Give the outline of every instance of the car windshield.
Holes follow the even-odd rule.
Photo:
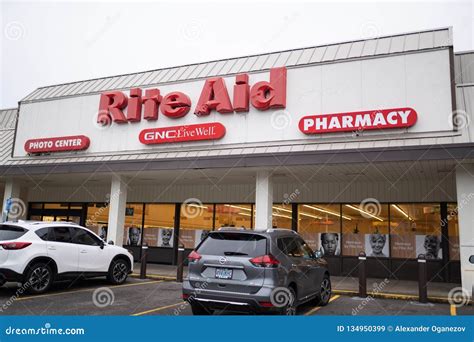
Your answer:
[[[264,236],[251,234],[229,233],[211,233],[201,244],[198,249],[198,253],[205,255],[234,256],[243,256],[254,257],[264,255],[266,254],[266,239]]]
[[[10,225],[0,224],[0,241],[3,241],[14,240],[20,237],[26,233],[27,231],[26,229],[16,226]]]

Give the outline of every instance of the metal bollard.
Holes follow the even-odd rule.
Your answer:
[[[366,256],[365,252],[360,252],[358,257],[359,261],[359,267],[358,265],[359,273],[359,297],[363,298],[367,297],[367,286],[366,265]]]
[[[427,288],[427,269],[426,258],[424,254],[420,254],[418,257],[418,269],[419,297],[419,302],[422,303],[428,303]]]
[[[184,258],[184,252],[185,250],[184,245],[180,245],[178,246],[177,265],[177,282],[183,282],[183,272],[184,266],[183,268]]]
[[[146,279],[147,258],[147,252],[148,248],[147,244],[143,244],[142,247],[141,268],[140,266],[140,279]]]

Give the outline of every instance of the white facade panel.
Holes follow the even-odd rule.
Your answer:
[[[25,156],[24,143],[29,139],[86,134],[91,140],[90,148],[79,155],[89,156],[99,153],[115,153],[119,151],[140,151],[149,152],[189,146],[205,148],[212,148],[223,145],[235,144],[300,141],[329,138],[334,139],[334,134],[327,134],[312,138],[302,133],[298,127],[300,118],[307,115],[408,107],[415,109],[418,113],[418,122],[406,131],[413,133],[451,131],[448,122],[452,111],[449,57],[449,49],[435,51],[362,60],[358,60],[288,69],[286,114],[276,110],[260,111],[251,107],[248,113],[220,114],[214,111],[208,116],[197,117],[193,113],[205,80],[196,80],[178,84],[168,84],[158,87],[163,95],[173,91],[182,91],[190,97],[193,105],[189,114],[179,119],[170,118],[160,114],[157,121],[142,121],[138,123],[114,124],[105,128],[98,127],[96,123],[100,95],[96,94],[39,102],[22,104],[19,118],[15,149],[15,156]],[[138,139],[140,131],[146,128],[165,127],[212,122],[220,122],[228,129],[222,140],[154,146],[142,145]],[[250,74],[250,84],[269,80],[269,71]],[[289,115],[287,128],[283,129],[274,123],[278,115]],[[235,80],[234,76],[226,76],[225,80],[231,100]],[[204,67],[200,64],[193,73]],[[341,137],[341,141],[346,141],[346,137]]]

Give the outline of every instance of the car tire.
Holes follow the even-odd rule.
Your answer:
[[[287,303],[280,311],[280,315],[291,316],[292,316],[296,315],[297,307],[297,303],[296,294],[295,290],[291,287],[288,287],[289,292],[290,294],[290,298],[288,298],[288,302]]]
[[[127,279],[129,272],[130,267],[129,266],[127,262],[127,261],[122,258],[120,258],[112,261],[110,265],[107,277],[107,280],[111,283],[115,285],[120,285],[124,283]]]
[[[331,297],[332,292],[331,285],[330,277],[326,274],[320,284],[320,289],[319,293],[315,299],[315,301],[316,305],[320,306],[324,306],[328,304]]]
[[[201,303],[192,302],[190,304],[193,315],[212,315],[213,313],[213,311],[206,307],[200,304]]]
[[[34,294],[38,294],[45,293],[51,286],[53,282],[54,278],[54,274],[52,268],[48,264],[41,262],[30,265],[25,273],[24,282],[22,285],[26,287],[28,293]]]

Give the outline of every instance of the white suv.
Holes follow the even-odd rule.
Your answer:
[[[8,281],[24,283],[29,292],[36,294],[46,292],[55,280],[97,277],[105,275],[112,284],[121,284],[125,282],[133,267],[133,256],[124,248],[108,244],[88,229],[72,223],[62,222],[19,221],[0,223],[0,287]]]

